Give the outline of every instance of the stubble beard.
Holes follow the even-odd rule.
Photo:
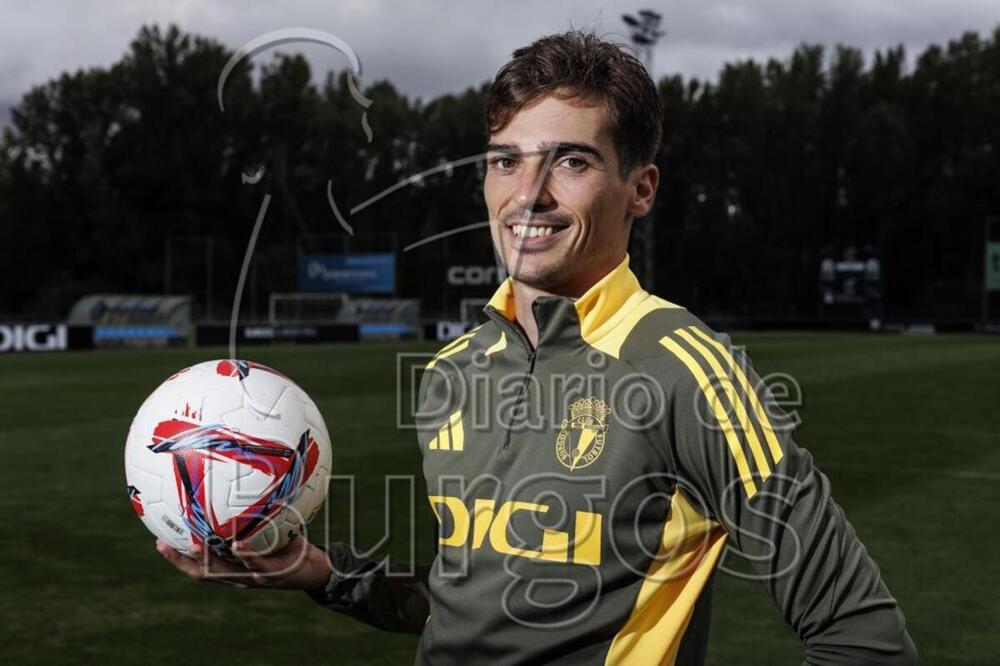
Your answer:
[[[552,262],[546,262],[539,265],[528,265],[517,250],[511,250],[512,258],[507,267],[508,273],[513,280],[530,287],[545,291],[551,291],[561,283],[569,271],[569,261],[566,257],[562,257]]]
[[[545,252],[531,252],[523,253],[511,245],[508,249],[505,265],[508,274],[514,281],[539,290],[549,291],[558,286],[571,271],[570,260],[564,253],[551,260],[536,263],[533,259],[542,254],[557,254],[559,248],[553,248]],[[527,214],[522,210],[502,216],[500,234],[509,234],[508,222],[527,218],[536,223],[549,223],[553,226],[571,228],[575,222],[570,216],[557,213],[537,213]]]

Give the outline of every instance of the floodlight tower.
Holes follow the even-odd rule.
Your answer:
[[[637,11],[637,16],[623,14],[622,19],[628,27],[635,55],[640,59],[649,74],[653,76],[652,64],[655,44],[666,33],[660,29],[663,15],[648,9]],[[655,235],[654,212],[651,210],[642,223],[635,230],[632,241],[644,289],[653,291],[655,272]]]

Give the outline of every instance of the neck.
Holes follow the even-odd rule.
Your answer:
[[[516,321],[524,331],[532,347],[537,348],[539,334],[537,324],[532,311],[532,305],[537,297],[553,295],[543,290],[535,288],[515,280],[513,284],[513,289]]]
[[[537,298],[547,296],[559,296],[575,300],[579,297],[617,266],[621,258],[606,266],[601,266],[590,278],[553,288],[545,289],[534,287],[516,280],[512,281],[513,285],[514,307],[516,321],[524,331],[532,347],[537,349],[539,336],[537,324],[533,314],[532,305]]]

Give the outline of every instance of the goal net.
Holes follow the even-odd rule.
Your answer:
[[[316,323],[333,323],[343,320],[348,299],[345,293],[271,293],[269,301],[269,321],[272,325],[287,324]]]

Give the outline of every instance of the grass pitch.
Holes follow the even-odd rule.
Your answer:
[[[416,637],[385,634],[320,608],[299,592],[242,591],[187,581],[155,553],[152,539],[134,515],[126,496],[122,455],[125,435],[137,407],[156,385],[179,367],[226,354],[223,350],[161,351],[0,356],[0,450],[3,454],[2,504],[7,521],[0,537],[4,559],[0,573],[0,662],[14,664],[76,664],[89,659],[109,664],[239,663],[243,665],[284,663],[411,664]],[[989,664],[1000,651],[1000,614],[995,581],[1000,579],[1000,543],[993,514],[1000,505],[1000,340],[968,336],[909,337],[811,334],[735,335],[748,348],[759,373],[785,372],[800,382],[805,396],[796,441],[811,450],[903,610],[924,664]],[[352,346],[245,348],[241,355],[275,366],[295,379],[316,399],[333,437],[335,473],[357,475],[360,541],[372,543],[383,531],[383,480],[386,474],[418,474],[417,499],[424,493],[413,432],[396,432],[396,352],[433,350],[433,346],[369,344]],[[723,574],[717,577],[708,663],[786,664],[801,661],[802,649],[759,584]],[[424,502],[418,502],[417,557],[428,562],[433,555],[432,517]],[[390,552],[406,553],[410,539],[405,529],[394,529]]]

